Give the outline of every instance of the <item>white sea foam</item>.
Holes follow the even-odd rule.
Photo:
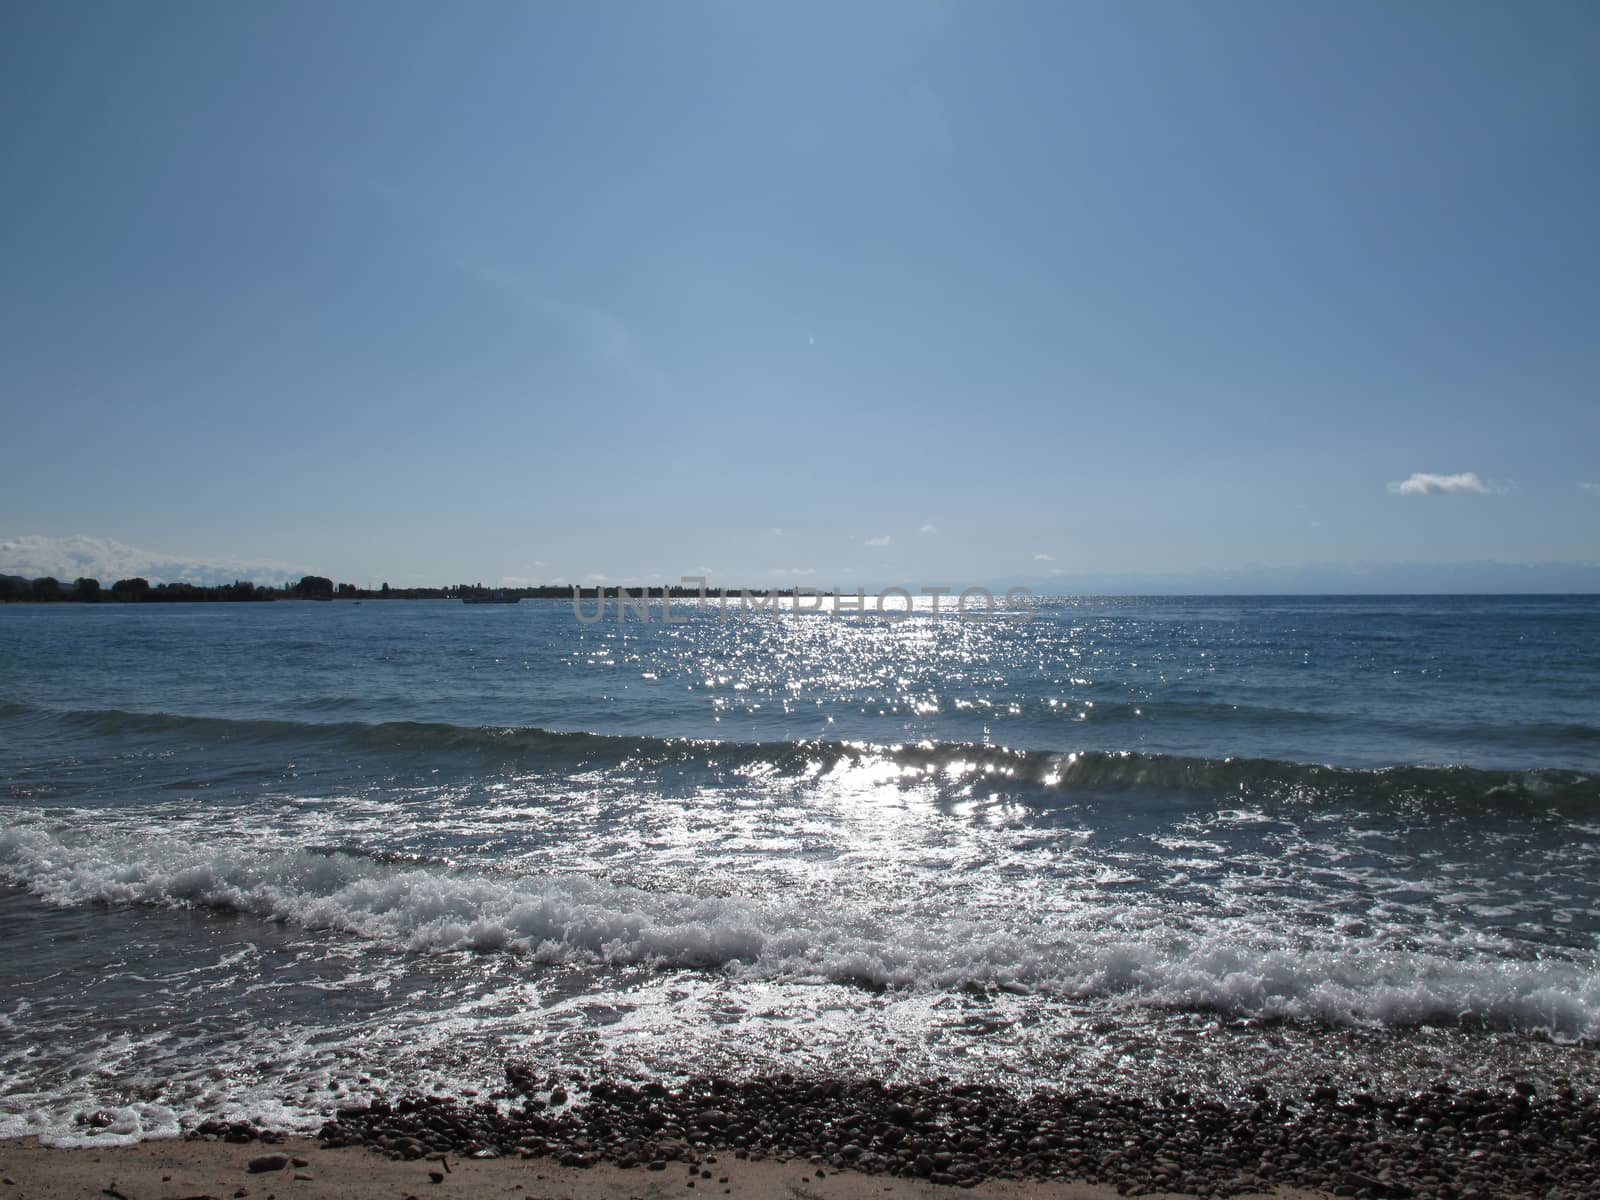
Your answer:
[[[146,1139],[176,1137],[181,1133],[178,1114],[166,1106],[147,1104],[99,1109],[96,1114],[104,1124],[64,1124],[57,1113],[41,1108],[18,1114],[0,1114],[0,1139],[37,1135],[46,1146],[65,1148],[93,1146],[99,1148],[132,1144]]]
[[[509,952],[547,963],[606,965],[652,964],[718,970],[734,978],[839,981],[915,991],[987,986],[1122,1003],[1213,1009],[1241,1016],[1303,1018],[1346,1024],[1410,1024],[1470,1018],[1567,1039],[1600,1037],[1600,979],[1593,954],[1535,959],[1510,957],[1490,933],[1403,951],[1398,941],[1350,937],[1317,925],[1297,927],[1269,909],[1239,917],[1180,914],[1148,896],[1098,888],[1092,904],[1073,918],[999,909],[972,916],[952,916],[936,890],[912,904],[878,909],[863,900],[823,904],[644,890],[577,875],[498,877],[441,868],[387,865],[357,856],[304,852],[281,845],[204,845],[110,829],[72,832],[27,822],[0,829],[0,876],[57,905],[130,904],[224,909],[414,952]]]

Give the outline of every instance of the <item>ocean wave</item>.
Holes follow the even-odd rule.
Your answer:
[[[1555,810],[1576,814],[1600,811],[1600,776],[1559,769],[1499,770],[1453,765],[1404,765],[1364,768],[1242,757],[1213,758],[1098,749],[1071,751],[1025,750],[938,740],[889,745],[847,741],[742,742],[562,731],[526,726],[465,726],[432,722],[316,722],[208,717],[112,710],[54,712],[13,706],[0,714],[22,713],[102,736],[182,741],[201,745],[270,746],[437,759],[454,757],[482,765],[542,767],[571,771],[619,766],[699,769],[711,772],[813,777],[861,767],[876,768],[904,782],[927,781],[952,788],[1020,789],[1048,797],[1136,791],[1284,801],[1482,808],[1492,811]]]
[[[1078,1002],[1091,1000],[1218,1011],[1240,1017],[1380,1025],[1476,1022],[1573,1041],[1600,1039],[1600,971],[1592,954],[1519,958],[1487,944],[1401,949],[1398,944],[1270,923],[1165,919],[1149,897],[1130,898],[1121,914],[1058,929],[1019,909],[1011,917],[953,917],[938,895],[890,912],[865,906],[647,891],[579,875],[498,877],[288,845],[211,845],[126,831],[70,830],[36,818],[0,827],[0,878],[58,906],[157,906],[243,913],[322,934],[353,936],[395,951],[512,953],[546,965],[650,966],[717,971],[735,979],[813,981],[907,990],[1007,989]]]

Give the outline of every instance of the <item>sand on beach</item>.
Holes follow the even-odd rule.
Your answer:
[[[199,1140],[154,1140],[126,1146],[51,1148],[30,1137],[0,1141],[0,1200],[63,1200],[84,1197],[118,1200],[315,1200],[338,1197],[353,1200],[391,1200],[474,1197],[666,1200],[700,1195],[782,1200],[892,1200],[968,1196],[1037,1200],[1111,1200],[1119,1195],[1113,1188],[1075,1183],[993,1181],[966,1189],[907,1179],[819,1169],[804,1160],[749,1162],[728,1155],[691,1173],[685,1163],[674,1162],[661,1172],[602,1164],[587,1168],[565,1168],[548,1159],[447,1159],[448,1173],[437,1159],[396,1161],[360,1147],[326,1149],[313,1139],[291,1139],[275,1145],[229,1143]],[[248,1169],[252,1159],[279,1153],[306,1164],[256,1173]],[[1284,1200],[1309,1200],[1316,1192],[1284,1191],[1269,1194]]]

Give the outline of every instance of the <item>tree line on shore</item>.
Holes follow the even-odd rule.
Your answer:
[[[216,585],[175,582],[153,584],[141,577],[117,580],[106,588],[97,578],[81,577],[69,583],[48,576],[32,579],[14,575],[0,575],[0,603],[258,602],[280,600],[314,600],[461,599],[495,595],[525,599],[572,599],[575,588],[563,584],[512,588],[492,588],[478,583],[439,587],[392,588],[387,582],[374,589],[311,574],[273,588],[245,580]],[[577,595],[586,600],[621,597],[690,599],[700,596],[698,589],[671,587],[630,588],[609,586],[577,588]],[[793,595],[792,590],[728,589],[727,596]],[[719,598],[726,590],[708,587],[706,595]]]
[[[70,583],[48,576],[32,579],[11,575],[0,575],[0,602],[52,602],[102,603],[269,600],[285,594],[280,590],[259,586],[247,580],[223,585],[203,585],[181,582],[153,584],[141,577],[118,580],[106,588],[97,578],[81,577]]]

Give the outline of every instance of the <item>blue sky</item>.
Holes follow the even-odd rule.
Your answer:
[[[403,4],[9,4],[0,9],[0,407],[0,558],[81,534],[176,560],[310,569],[366,583],[670,578],[706,567],[726,583],[1046,580],[1318,565],[1600,562],[1600,429],[1600,8],[1586,3],[856,4]]]

